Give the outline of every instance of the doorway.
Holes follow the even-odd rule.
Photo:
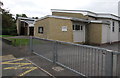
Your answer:
[[[34,27],[29,27],[29,35],[32,36],[34,35]]]

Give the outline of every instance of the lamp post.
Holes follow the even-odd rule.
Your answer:
[[[0,0],[0,9],[1,7],[2,5],[3,7],[3,4]]]
[[[4,4],[0,1],[0,14],[2,14],[2,8],[1,8],[3,5]]]
[[[120,18],[120,0],[118,3],[118,15]]]
[[[118,14],[120,20],[120,2],[120,0],[118,3]],[[120,31],[118,34],[118,39],[120,42]],[[120,43],[118,43],[118,51],[120,51]],[[119,22],[119,32],[120,30],[120,21]]]

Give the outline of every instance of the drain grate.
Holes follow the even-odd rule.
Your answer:
[[[56,67],[52,67],[52,69],[58,72],[63,71],[65,69],[63,68],[58,66]]]

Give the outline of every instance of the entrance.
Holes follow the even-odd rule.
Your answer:
[[[24,22],[21,22],[20,35],[27,35],[28,29],[28,24]]]
[[[29,27],[29,35],[32,36],[34,35],[34,27]]]

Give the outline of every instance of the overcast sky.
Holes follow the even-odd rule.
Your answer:
[[[23,14],[23,13],[27,15],[29,17],[42,17],[46,15],[51,15],[51,9],[61,9],[76,10],[87,10],[99,13],[99,12],[102,13],[111,13],[117,15],[118,15],[118,3],[120,0],[1,0],[4,4],[3,8],[8,9],[9,9],[11,13],[15,15],[16,14]]]

